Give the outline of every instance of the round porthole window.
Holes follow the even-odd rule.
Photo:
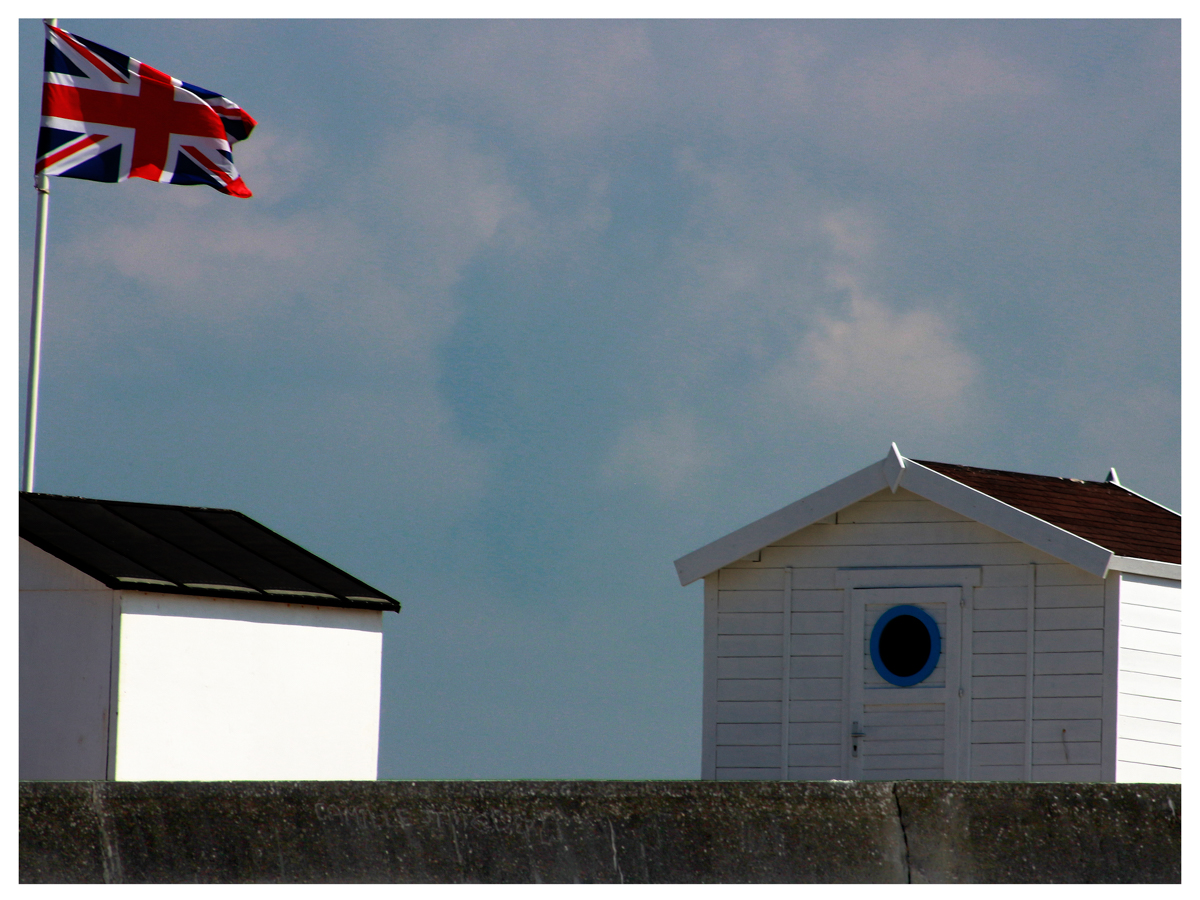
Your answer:
[[[870,641],[870,653],[876,671],[889,683],[899,686],[912,686],[925,680],[937,666],[941,650],[941,639],[937,624],[926,611],[911,605],[899,605],[888,610],[875,622]]]

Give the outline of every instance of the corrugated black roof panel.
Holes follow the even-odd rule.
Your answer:
[[[342,571],[331,566],[316,555],[270,531],[247,517],[236,514],[231,516],[217,510],[195,510],[194,514],[199,521],[252,551],[265,560],[293,573],[328,593],[349,598],[381,598],[386,597],[364,583]]]
[[[76,529],[45,511],[22,494],[20,502],[20,533],[34,544],[55,555],[69,564],[100,580],[115,579],[173,584],[160,574],[133,561]]]
[[[185,547],[196,557],[233,576],[241,583],[262,591],[269,589],[286,589],[315,593],[325,593],[309,582],[293,573],[279,567],[247,548],[230,540],[195,518],[196,510],[136,505],[126,505],[119,509],[119,514],[144,529],[180,547]]]
[[[111,587],[213,596],[238,597],[302,604],[399,611],[399,603],[237,511],[22,493],[20,497],[20,536]]]

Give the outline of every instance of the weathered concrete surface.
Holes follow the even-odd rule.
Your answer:
[[[1180,789],[1169,785],[1013,785],[957,783],[473,782],[333,782],[127,783],[77,782],[20,784],[20,881],[25,882],[633,882],[1178,881],[1180,870]]]
[[[1173,883],[1181,880],[1180,786],[1154,784],[897,782],[896,792],[906,836],[912,882],[1006,882]]]

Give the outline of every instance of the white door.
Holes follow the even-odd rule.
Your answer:
[[[847,744],[849,777],[855,780],[958,779],[961,609],[961,587],[905,587],[901,588],[854,588],[851,593],[849,740]]]

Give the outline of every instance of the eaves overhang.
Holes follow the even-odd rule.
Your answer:
[[[1116,556],[1111,550],[900,455],[894,442],[885,458],[674,561],[680,583],[685,586],[887,487],[894,493],[903,484],[905,489],[1101,578],[1111,570],[1168,578],[1181,578],[1181,565]]]

